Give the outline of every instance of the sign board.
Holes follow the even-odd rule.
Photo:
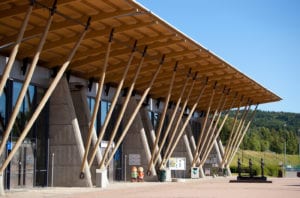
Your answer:
[[[7,143],[7,150],[10,151],[12,150],[12,143],[13,142],[9,141]]]
[[[168,162],[169,168],[171,170],[186,170],[186,158],[182,157],[177,157],[179,158],[170,158]]]
[[[205,168],[205,174],[206,176],[210,176],[211,173],[210,168]]]
[[[100,146],[102,148],[106,148],[108,145],[108,141],[101,141]],[[112,143],[111,148],[114,148],[114,143]]]
[[[127,164],[132,165],[141,165],[141,158],[140,154],[129,154],[129,163]]]

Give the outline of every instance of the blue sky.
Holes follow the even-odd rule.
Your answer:
[[[166,21],[223,59],[242,72],[279,96],[283,99],[282,101],[260,105],[258,109],[270,111],[279,111],[300,113],[300,0],[183,0],[164,0],[160,1],[156,0],[136,0],[140,3]]]

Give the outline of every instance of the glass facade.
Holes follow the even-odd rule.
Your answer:
[[[11,162],[5,171],[5,186],[7,189],[19,187],[47,186],[48,170],[48,127],[48,104],[46,106],[35,123],[11,161]],[[33,85],[30,85],[23,100],[18,114],[6,145],[6,152],[1,155],[2,162],[9,153],[23,130],[35,109],[38,103],[44,94],[44,89],[38,87]],[[0,132],[1,140],[6,126],[10,119],[11,114],[13,110],[22,87],[22,82],[8,80],[5,89],[0,98]]]
[[[97,134],[98,134],[100,130],[102,125],[103,125],[107,114],[110,108],[111,104],[110,102],[106,101],[101,101],[100,105],[100,109],[98,111],[97,117],[95,123],[95,127]],[[91,116],[93,112],[95,104],[95,98],[91,97],[87,97],[87,100]]]

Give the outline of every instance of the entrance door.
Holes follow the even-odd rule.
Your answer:
[[[27,135],[24,141],[12,159],[5,172],[5,188],[9,189],[14,188],[40,186],[47,186],[48,182],[47,183],[48,145],[48,122],[49,108],[47,104],[33,126]],[[15,142],[17,141],[40,100],[44,94],[44,89],[40,88],[36,86],[30,85],[23,101],[18,115],[16,119],[8,141],[7,142],[6,155],[1,155],[1,162],[5,159],[13,147]],[[4,104],[5,102],[5,110],[1,109],[1,114],[5,112],[5,117],[1,116],[0,123],[0,133],[4,130],[8,122],[22,86],[22,82],[13,81],[9,80],[6,86],[5,94],[5,98],[0,98],[0,102]]]
[[[34,149],[31,143],[23,143],[21,147],[19,149],[17,153],[16,153],[11,161],[10,176],[10,186],[11,188],[15,188],[22,187],[22,188],[27,187],[32,187],[34,182]]]

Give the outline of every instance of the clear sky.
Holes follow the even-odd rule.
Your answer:
[[[269,111],[279,111],[300,113],[300,0],[159,0],[136,0],[141,4],[160,17],[211,51],[254,80],[281,97],[283,101],[261,105],[260,104],[259,109]]]

